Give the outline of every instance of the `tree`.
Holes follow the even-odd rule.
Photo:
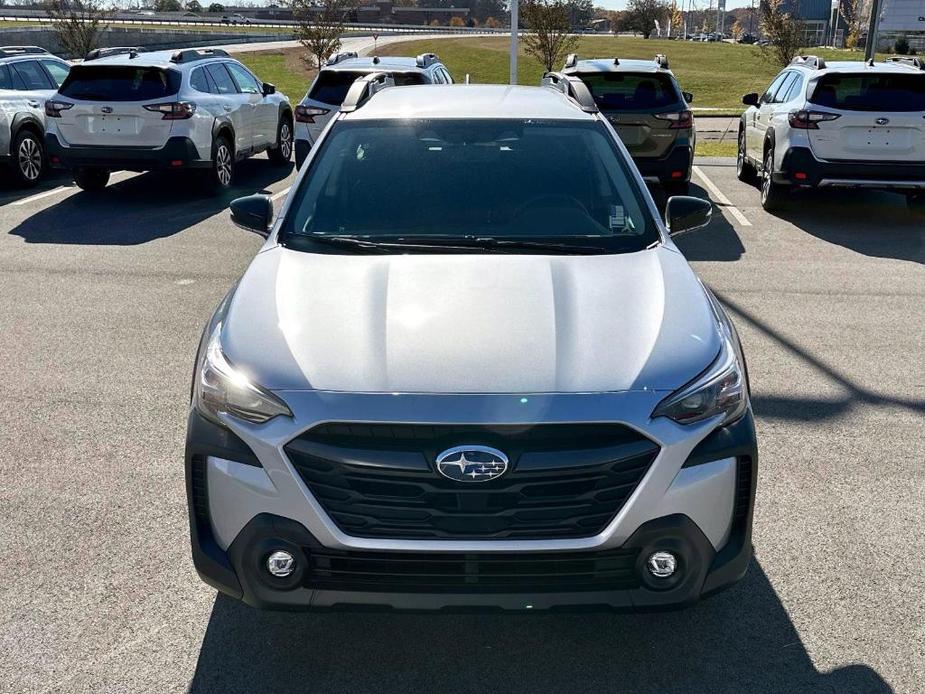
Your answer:
[[[293,9],[294,17],[298,23],[297,38],[309,52],[311,64],[320,68],[326,58],[337,52],[341,45],[340,35],[345,32],[345,24],[357,5],[357,0],[289,0],[289,5]]]
[[[570,27],[574,29],[585,28],[589,25],[594,15],[594,9],[593,0],[564,0],[568,10]]]
[[[47,6],[47,12],[52,22],[52,28],[62,51],[72,57],[82,58],[93,49],[99,47],[101,34],[107,27],[108,12],[102,8],[101,0],[52,0]]]
[[[762,50],[770,50],[777,63],[781,66],[787,66],[799,52],[804,40],[805,34],[803,22],[782,9],[785,0],[763,0],[761,7],[761,28],[766,38],[770,43],[768,47],[762,47]]]
[[[736,19],[731,28],[731,35],[733,39],[737,41],[740,40],[745,33],[745,28],[740,20]]]
[[[186,3],[186,9],[191,12],[197,13],[201,13],[203,10],[202,6],[198,0],[191,0]]]
[[[221,13],[225,12],[225,7],[218,3],[213,3],[209,5],[208,10],[209,13]]]
[[[488,16],[485,20],[483,24],[485,28],[493,28],[493,29],[501,27],[501,22],[493,16]]]
[[[179,0],[155,0],[153,8],[155,12],[181,12],[183,9]]]
[[[869,18],[869,3],[863,3],[859,0],[841,0],[839,7],[839,13],[846,27],[845,42],[845,47],[851,49],[856,49],[861,32],[867,23]]]
[[[552,71],[555,65],[561,63],[567,53],[574,51],[579,42],[578,37],[570,33],[571,27],[569,9],[566,0],[522,0],[520,10],[525,26],[530,32],[523,35],[522,41],[526,52],[538,60],[546,71]]]
[[[677,2],[673,1],[667,12],[669,24],[668,29],[668,36],[671,37],[673,29],[676,35],[682,30],[684,20],[682,11]]]
[[[656,21],[661,22],[665,20],[668,13],[668,6],[664,0],[629,0],[625,17],[628,30],[640,32],[646,40],[655,30]]]
[[[458,16],[454,16],[450,19],[449,26],[454,27],[462,27],[466,26],[465,20]]]

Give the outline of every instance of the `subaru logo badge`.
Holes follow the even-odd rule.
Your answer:
[[[509,461],[506,455],[499,450],[489,447],[474,445],[467,445],[448,449],[439,454],[436,459],[436,467],[438,472],[446,478],[459,482],[483,482],[498,478],[508,470]]]
[[[876,124],[881,125],[886,125],[890,122],[888,118],[882,117],[876,119]]]
[[[102,108],[101,106],[101,111],[106,114],[110,114],[113,112],[113,108],[109,106],[103,106]]]

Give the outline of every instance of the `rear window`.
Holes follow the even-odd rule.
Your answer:
[[[649,110],[673,106],[678,104],[680,97],[670,77],[660,74],[645,73],[639,74],[618,72],[604,73],[589,73],[576,75],[587,85],[599,108],[606,110]]]
[[[820,79],[814,90],[810,100],[814,104],[841,110],[888,112],[912,112],[925,110],[925,74],[831,74]]]
[[[327,104],[339,106],[343,103],[350,86],[355,80],[368,74],[370,72],[328,70],[320,73],[307,96],[311,99]],[[394,78],[396,86],[405,86],[423,84],[427,83],[422,73],[414,72],[394,72],[390,75]]]
[[[181,80],[180,72],[172,70],[148,67],[76,65],[71,69],[67,78],[59,90],[62,95],[77,100],[112,101],[147,101],[172,96],[178,93]]]

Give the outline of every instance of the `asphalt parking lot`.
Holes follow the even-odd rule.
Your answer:
[[[700,160],[695,192],[722,203],[711,227],[681,240],[685,254],[731,310],[747,350],[761,454],[755,532],[756,558],[744,582],[684,612],[637,615],[590,614],[428,615],[376,613],[265,614],[217,595],[197,579],[190,560],[182,458],[186,409],[194,353],[203,323],[259,247],[260,238],[230,226],[225,207],[236,194],[286,191],[294,175],[260,158],[242,165],[233,194],[204,198],[187,180],[122,173],[102,195],[84,194],[59,177],[28,193],[0,187],[0,510],[0,692],[367,692],[829,692],[838,693],[925,692],[925,222],[908,212],[901,197],[877,193],[824,193],[802,196],[776,218],[760,210],[757,191],[736,181],[732,160]]]

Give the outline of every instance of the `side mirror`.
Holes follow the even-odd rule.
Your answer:
[[[276,87],[273,83],[264,82],[262,85],[262,90],[263,96],[267,96],[276,93]]]
[[[755,93],[750,93],[742,96],[742,104],[749,106],[757,106],[759,103],[759,94]]]
[[[274,215],[273,204],[269,196],[258,194],[235,199],[230,203],[231,220],[237,226],[243,229],[254,232],[265,238],[269,236],[269,229]]]
[[[682,95],[685,100],[688,104],[692,103],[694,100],[694,96],[692,93],[688,92],[682,92]]]
[[[685,233],[705,227],[711,222],[713,206],[710,201],[690,196],[675,196],[668,199],[665,211],[665,223],[671,236],[675,237]]]

